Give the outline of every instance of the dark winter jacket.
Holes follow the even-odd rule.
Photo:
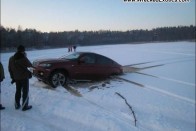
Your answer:
[[[5,77],[4,74],[4,69],[2,63],[0,61],[0,82],[2,82]]]
[[[19,80],[28,79],[30,75],[30,73],[28,69],[28,67],[32,67],[32,64],[31,63],[23,52],[17,52],[13,55],[15,56],[10,57],[9,62],[8,68],[10,73],[10,75],[13,80]]]

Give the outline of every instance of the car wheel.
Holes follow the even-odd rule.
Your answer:
[[[59,71],[55,71],[54,74],[53,72],[50,78],[50,82],[53,88],[56,88],[58,86],[64,86],[66,84],[67,78],[65,74],[63,72]]]

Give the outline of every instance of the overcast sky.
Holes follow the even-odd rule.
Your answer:
[[[23,29],[29,28],[44,32],[57,31],[70,31],[77,30],[81,31],[102,30],[114,30],[123,31],[137,29],[150,29],[158,27],[173,26],[177,26],[181,25],[184,26],[195,25],[195,0],[191,0],[191,2],[187,3],[138,3],[124,2],[124,0],[1,0],[1,24],[5,27],[18,28],[19,24]]]

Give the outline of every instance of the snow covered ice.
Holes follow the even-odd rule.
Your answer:
[[[15,110],[14,105],[15,85],[12,85],[7,66],[9,57],[15,53],[1,53],[1,60],[5,70],[5,78],[1,85],[1,103],[7,108],[1,111],[1,131],[139,131],[195,131],[195,42],[170,42],[166,43],[129,44],[112,45],[92,46],[78,47],[76,51],[89,51],[99,53],[113,59],[122,65],[139,69],[135,72],[128,72],[120,76],[120,78],[108,79],[105,81],[86,83],[80,83],[73,85],[80,95],[75,95],[62,87],[58,87],[54,89],[34,78],[30,79],[30,98],[29,103],[34,106],[31,110],[24,112],[20,110]],[[28,57],[31,61],[42,58],[57,58],[68,53],[66,48],[54,49],[27,51]],[[119,93],[126,98],[127,102],[131,105],[137,119],[135,127],[133,115],[123,99],[115,93]]]

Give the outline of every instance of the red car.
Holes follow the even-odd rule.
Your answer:
[[[91,80],[100,79],[108,77],[112,75],[117,75],[122,74],[123,70],[121,65],[111,59],[106,57],[99,54],[88,52],[78,52],[56,59],[49,59],[37,60],[33,62],[34,69],[33,70],[33,75],[38,78],[38,80],[42,81],[49,84],[54,88],[60,85],[64,86],[67,82],[69,80]]]

